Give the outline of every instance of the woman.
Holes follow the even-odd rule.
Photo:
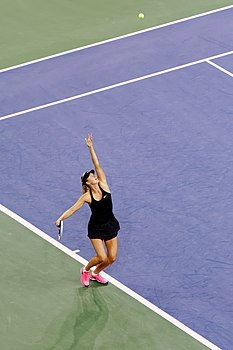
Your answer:
[[[94,280],[102,284],[106,284],[109,282],[99,273],[116,260],[118,246],[117,235],[120,228],[119,223],[115,217],[112,210],[112,202],[110,190],[103,170],[100,165],[93,147],[92,135],[90,133],[85,140],[90,152],[91,158],[94,165],[95,169],[84,173],[81,178],[82,183],[83,193],[74,205],[60,216],[56,222],[57,227],[61,221],[69,217],[82,207],[85,203],[89,204],[92,213],[88,225],[88,236],[93,246],[96,253],[96,256],[91,259],[86,266],[81,268],[81,281],[84,286],[88,288],[90,280]],[[96,266],[94,272],[90,272],[90,269],[94,266]],[[107,249],[107,254],[105,250],[104,242]]]

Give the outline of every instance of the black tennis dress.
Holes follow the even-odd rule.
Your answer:
[[[120,231],[120,226],[118,221],[115,217],[113,213],[113,208],[111,194],[105,191],[100,187],[102,194],[102,198],[100,201],[96,201],[93,196],[91,190],[90,192],[92,201],[89,205],[92,213],[88,225],[88,237],[92,239],[100,239],[106,241],[112,239],[117,236],[119,229]]]

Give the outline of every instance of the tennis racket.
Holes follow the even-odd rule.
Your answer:
[[[64,226],[63,221],[60,221],[60,224],[56,227],[58,227],[58,240],[61,241],[63,233],[63,230]]]

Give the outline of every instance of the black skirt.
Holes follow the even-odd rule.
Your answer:
[[[100,239],[106,241],[114,238],[117,236],[119,229],[120,231],[120,226],[118,220],[114,217],[113,217],[105,223],[101,223],[93,222],[91,219],[88,224],[88,237],[91,239]]]

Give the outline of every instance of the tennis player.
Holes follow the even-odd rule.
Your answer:
[[[106,178],[105,174],[99,163],[97,156],[93,147],[92,135],[90,133],[85,140],[90,152],[91,158],[95,169],[84,173],[81,178],[83,193],[74,205],[60,216],[56,222],[57,227],[61,221],[69,217],[82,207],[85,203],[89,204],[91,211],[91,216],[88,225],[88,236],[94,248],[96,255],[89,261],[87,265],[81,268],[81,282],[85,287],[89,287],[89,281],[92,280],[96,281],[102,284],[106,284],[109,282],[99,273],[102,271],[116,260],[118,248],[118,242],[117,237],[120,226],[112,211],[113,209],[111,194]],[[89,271],[94,265],[95,267],[94,272]]]

